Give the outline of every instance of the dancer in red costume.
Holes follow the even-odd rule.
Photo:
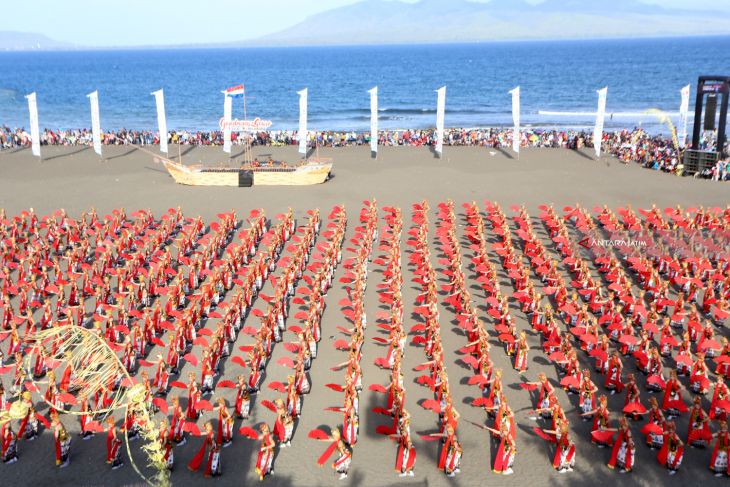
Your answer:
[[[212,424],[209,420],[205,425],[204,440],[199,451],[188,464],[188,469],[192,471],[197,471],[205,463],[204,475],[207,477],[218,476],[222,474],[220,459],[220,446],[217,442],[215,433]]]
[[[626,418],[622,417],[619,421],[618,436],[615,442],[610,459],[607,466],[612,469],[618,467],[621,473],[631,472],[634,465],[636,449],[632,434],[629,428]]]
[[[684,451],[684,444],[676,433],[676,427],[674,422],[670,421],[666,425],[663,445],[657,456],[658,463],[668,470],[669,475],[675,475],[682,463]]]

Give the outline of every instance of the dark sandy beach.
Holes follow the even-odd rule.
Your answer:
[[[730,203],[730,185],[673,176],[604,158],[594,162],[592,154],[548,149],[524,150],[519,160],[502,151],[479,148],[444,147],[444,157],[437,160],[427,148],[382,148],[378,160],[372,160],[367,147],[323,150],[321,155],[335,159],[334,178],[325,184],[307,187],[264,187],[242,188],[188,187],[176,185],[166,171],[147,154],[124,146],[106,147],[103,161],[89,148],[43,147],[44,161],[32,157],[29,149],[0,152],[0,204],[11,216],[32,206],[40,216],[64,207],[73,218],[95,206],[101,215],[119,207],[151,209],[157,217],[171,207],[181,206],[187,216],[201,215],[208,222],[218,213],[233,208],[242,217],[252,208],[263,208],[270,217],[290,206],[301,220],[309,208],[320,208],[325,216],[334,204],[345,204],[350,220],[347,237],[352,238],[355,219],[365,199],[377,198],[379,206],[397,206],[403,208],[405,229],[410,226],[411,204],[427,198],[434,209],[438,202],[453,199],[462,224],[464,202],[498,201],[509,216],[509,205],[524,204],[535,218],[540,204],[596,206],[605,204],[615,209],[621,206],[725,206]],[[393,470],[396,444],[374,432],[377,425],[385,423],[385,417],[370,412],[372,407],[383,405],[383,396],[366,389],[371,383],[385,384],[389,373],[374,366],[373,360],[386,351],[371,340],[379,330],[368,325],[363,360],[363,391],[360,397],[360,434],[348,480],[339,481],[329,467],[317,468],[316,460],[327,445],[306,438],[310,429],[341,422],[341,414],[323,411],[325,407],[341,405],[342,394],[323,387],[328,383],[343,383],[343,373],[329,370],[346,356],[331,345],[339,336],[335,326],[348,325],[336,303],[345,296],[341,266],[327,300],[320,352],[311,369],[312,391],[304,400],[303,415],[298,424],[291,448],[282,449],[275,460],[275,475],[265,480],[264,485],[315,487],[321,485],[379,486],[596,485],[654,486],[727,485],[727,479],[715,479],[708,468],[711,451],[688,448],[679,474],[670,478],[646,446],[638,430],[643,422],[631,425],[639,452],[634,473],[622,475],[605,467],[611,452],[590,444],[590,422],[581,422],[575,412],[577,400],[558,390],[558,398],[570,417],[572,433],[578,445],[576,471],[561,475],[551,467],[552,449],[530,429],[537,424],[524,414],[533,407],[529,394],[516,385],[521,381],[495,340],[492,355],[496,367],[502,367],[507,398],[516,413],[518,450],[513,477],[492,474],[490,458],[497,446],[485,432],[462,421],[458,431],[464,450],[461,474],[451,480],[436,468],[438,443],[419,440],[417,433],[434,431],[437,417],[416,403],[432,396],[429,390],[415,383],[412,368],[425,360],[422,349],[409,344],[404,353],[405,386],[418,458],[414,478],[400,479]],[[20,462],[0,466],[0,485],[117,486],[141,483],[129,464],[113,472],[105,462],[105,438],[100,435],[89,441],[73,440],[72,464],[62,471],[54,467],[51,435],[46,433],[38,440],[20,445]],[[232,446],[222,451],[223,476],[212,481],[184,467],[199,448],[201,439],[191,438],[186,445],[175,450],[173,485],[257,485],[254,465],[258,444],[237,435]],[[475,389],[465,383],[471,372],[462,365],[454,351],[464,345],[464,336],[453,324],[454,312],[440,305],[442,334],[452,391],[463,419],[483,423],[485,412],[469,405]],[[530,333],[529,380],[534,380],[541,369],[557,384],[558,374],[539,350],[540,337]],[[414,322],[411,315],[417,293],[403,244],[405,325],[408,329]],[[181,148],[185,163],[210,162],[228,159],[219,148]],[[273,414],[259,404],[262,399],[273,399],[279,395],[264,386],[246,424],[273,422]],[[378,306],[376,285],[383,279],[378,271],[371,272],[365,301],[369,324],[374,323]],[[264,383],[284,380],[289,370],[275,364],[287,351],[275,346]],[[297,161],[296,147],[254,149],[255,154]],[[495,254],[490,256],[499,270],[501,287],[511,295],[511,285]],[[609,398],[614,421],[623,404],[623,394]],[[511,311],[519,329],[530,329],[524,315],[516,307]],[[231,379],[242,370],[227,360],[222,378]],[[63,419],[72,432],[78,432],[78,420],[68,417]],[[687,415],[677,422],[681,437],[686,437]],[[473,299],[486,311],[479,290],[471,289]],[[547,244],[548,239],[539,221],[534,221],[535,229]],[[435,250],[434,223],[437,217],[432,211],[430,239]],[[639,379],[645,404],[650,395],[643,389],[643,376]],[[626,371],[634,372],[633,361],[625,360]],[[187,364],[180,374],[184,378],[193,368]],[[223,395],[231,402],[234,392],[225,389]],[[466,248],[463,229],[459,228],[462,245]],[[473,280],[474,272],[465,268],[465,275]],[[144,465],[142,455],[137,452],[137,464]],[[241,335],[236,346],[251,338]],[[594,371],[594,383],[603,384]]]

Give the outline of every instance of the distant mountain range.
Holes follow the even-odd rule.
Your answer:
[[[382,0],[365,0],[358,3],[311,16],[299,24],[279,32],[241,44],[246,45],[281,45],[386,44],[464,42],[633,37],[658,37],[730,34],[729,14],[725,12],[696,11],[669,9],[632,0],[549,0],[534,6],[522,0],[493,0],[487,3],[479,3],[462,0],[422,0],[414,4]]]
[[[664,37],[730,34],[730,11],[685,10],[671,9],[634,0],[547,0],[534,6],[524,0],[492,0],[486,3],[463,0],[421,0],[416,3],[406,3],[396,0],[364,0],[357,3],[310,16],[300,23],[284,30],[257,38],[222,44],[202,44],[179,46],[145,46],[150,47],[239,47],[432,43],[613,38],[638,37]],[[13,32],[0,32],[0,50],[63,50],[84,48],[70,43],[57,41],[40,34]]]
[[[73,44],[54,40],[42,34],[22,32],[6,31],[0,31],[0,50],[11,51],[48,50],[61,50],[70,49],[74,48]]]

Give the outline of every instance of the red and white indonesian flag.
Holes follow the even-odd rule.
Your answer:
[[[40,136],[38,115],[36,93],[34,92],[26,96],[28,101],[30,124],[31,148],[33,156],[41,157],[40,142]]]
[[[160,144],[160,151],[164,153],[168,153],[168,134],[166,122],[166,118],[163,89],[150,93],[155,97],[156,103],[158,125]]]
[[[369,90],[370,98],[371,122],[370,133],[371,131],[371,138],[370,143],[372,153],[376,153],[378,148],[378,135],[379,131],[378,126],[378,88],[377,86]]]
[[[99,109],[98,91],[95,91],[87,95],[90,100],[91,118],[92,124],[92,134],[93,148],[96,153],[101,156],[102,155],[101,138],[101,133]]]
[[[437,104],[436,127],[436,152],[440,155],[442,154],[444,133],[445,113],[446,86],[437,89]]]
[[[234,97],[242,97],[245,93],[245,88],[243,84],[226,89],[224,92],[227,96]]]
[[[689,110],[690,88],[689,84],[681,89],[681,103],[679,113],[679,131],[678,138],[680,147],[685,147],[687,136],[688,114]]]
[[[299,148],[298,152],[302,154],[306,154],[307,150],[308,129],[307,128],[307,115],[308,93],[308,89],[306,88],[298,92],[299,97],[299,107],[300,111],[298,135]]]
[[[596,157],[600,157],[604,123],[606,109],[607,91],[607,87],[602,88],[604,89],[597,90],[598,96],[598,108],[596,116],[596,120],[593,137],[593,141]]]
[[[232,116],[232,97],[226,94],[224,98],[224,120],[226,123],[224,126],[223,134],[224,140],[223,150],[227,153],[231,154],[231,133],[230,124]]]
[[[520,125],[520,88],[519,86],[508,92],[512,95],[512,111],[513,125],[514,123],[512,146],[514,152],[519,153],[521,140]]]

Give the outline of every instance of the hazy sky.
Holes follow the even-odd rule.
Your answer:
[[[44,34],[54,39],[89,46],[124,46],[211,43],[237,41],[272,33],[298,23],[310,15],[337,7],[355,3],[361,0],[131,0],[124,0],[117,2],[99,2],[79,0],[33,0],[33,9],[7,9],[0,18],[0,31],[34,32]],[[723,3],[716,0],[644,0],[644,2],[679,8],[714,8]],[[606,5],[609,9],[612,0],[605,0]],[[531,3],[540,3],[540,0],[527,0]],[[413,3],[417,0],[406,0]]]

